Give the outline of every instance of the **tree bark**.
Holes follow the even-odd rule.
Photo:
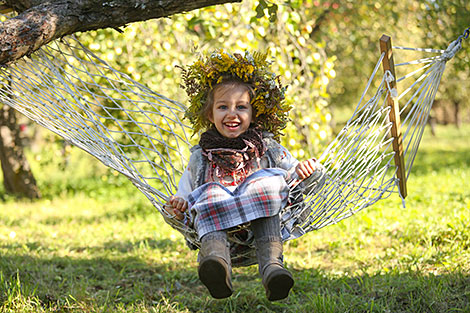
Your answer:
[[[460,120],[461,122],[460,113],[460,101],[454,100],[453,99],[454,111],[454,119],[457,130],[458,128],[459,130],[461,125]]]
[[[231,2],[242,2],[239,0],[114,0],[6,0],[4,6],[9,7],[20,13],[19,15],[6,21],[0,25],[0,65],[9,63],[33,52],[54,39],[77,32],[94,30],[104,28],[118,28],[129,23],[164,17],[213,5]]]
[[[28,162],[23,151],[23,146],[20,139],[19,129],[17,124],[16,113],[14,109],[7,105],[3,105],[0,109],[0,160],[3,173],[3,181],[6,192],[14,195],[27,197],[31,199],[40,197],[40,193]]]

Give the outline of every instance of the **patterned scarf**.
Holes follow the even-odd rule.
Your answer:
[[[226,175],[233,176],[235,181],[236,176],[240,176],[241,173],[244,179],[246,174],[249,171],[252,160],[258,160],[264,154],[266,149],[263,141],[261,132],[255,128],[250,128],[245,132],[236,138],[227,138],[222,136],[216,129],[212,128],[201,135],[199,144],[203,150],[203,154],[208,158],[211,164],[210,168],[211,172],[215,169],[218,177],[222,178]]]

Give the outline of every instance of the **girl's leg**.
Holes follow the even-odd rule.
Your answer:
[[[207,288],[212,296],[213,297],[219,299],[229,297],[233,292],[231,280],[231,263],[229,245],[225,231],[216,231],[204,235],[201,239],[201,247],[199,253],[199,261],[198,274],[201,281]]]
[[[272,301],[279,300],[286,298],[294,283],[293,277],[283,266],[283,250],[280,232],[280,220],[278,215],[270,217],[262,218],[251,221],[251,229],[254,236],[259,269],[268,300]]]

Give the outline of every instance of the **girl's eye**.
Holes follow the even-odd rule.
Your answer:
[[[237,106],[238,110],[246,110],[248,108],[247,105],[239,105]]]
[[[223,110],[227,109],[227,105],[220,104],[222,105],[218,105],[217,108],[217,109],[222,110]]]

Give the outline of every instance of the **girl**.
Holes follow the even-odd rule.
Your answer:
[[[196,229],[201,243],[198,259],[199,263],[198,272],[199,278],[214,298],[225,298],[232,295],[230,246],[226,232],[240,225],[248,225],[254,239],[258,264],[267,298],[272,301],[286,298],[294,283],[292,275],[284,268],[283,263],[279,211],[287,205],[289,193],[287,181],[296,175],[303,180],[322,167],[313,159],[299,162],[276,141],[285,125],[290,107],[283,104],[284,90],[276,76],[269,72],[265,54],[230,55],[221,50],[183,70],[183,82],[191,102],[186,115],[193,124],[195,131],[206,130],[201,134],[199,145],[193,147],[188,166],[182,175],[176,195],[172,196],[165,207],[168,211]]]

